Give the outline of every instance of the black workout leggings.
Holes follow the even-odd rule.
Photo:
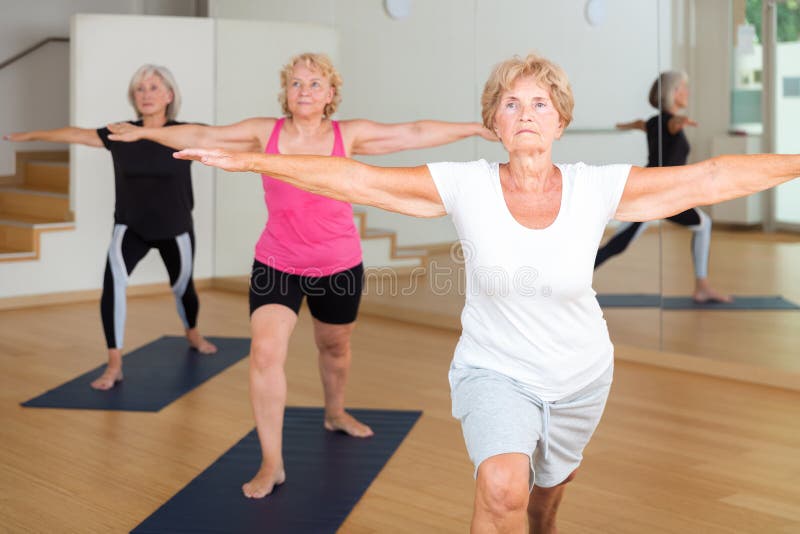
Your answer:
[[[195,328],[199,305],[193,282],[193,259],[195,243],[193,231],[189,231],[170,239],[147,241],[124,225],[116,224],[114,229],[110,246],[108,251],[101,302],[101,316],[108,348],[122,349],[126,311],[126,289],[130,273],[153,247],[158,250],[167,269],[178,311],[185,328]]]

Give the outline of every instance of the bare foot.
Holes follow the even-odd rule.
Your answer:
[[[115,385],[123,380],[123,376],[121,367],[111,366],[107,366],[107,367],[103,374],[92,382],[90,385],[93,389],[100,390],[109,390],[115,386]]]
[[[341,414],[334,416],[325,415],[324,426],[326,430],[333,431],[341,431],[351,436],[362,438],[370,437],[375,434],[370,427],[360,422],[346,412],[342,412]]]
[[[212,354],[217,352],[217,347],[199,334],[198,330],[195,328],[186,331],[187,338],[191,347],[203,354]]]
[[[693,300],[697,303],[729,303],[733,302],[733,298],[729,295],[721,293],[709,287],[705,289],[695,291],[693,295]]]
[[[262,463],[261,467],[253,479],[242,486],[243,494],[248,498],[262,498],[272,493],[275,487],[285,482],[286,477],[284,469],[282,465],[277,469],[269,467]]]

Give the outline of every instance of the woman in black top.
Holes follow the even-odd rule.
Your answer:
[[[190,346],[203,353],[215,353],[217,348],[201,336],[196,327],[199,305],[193,282],[194,237],[192,216],[193,200],[190,169],[190,163],[172,158],[172,149],[151,141],[144,140],[133,143],[114,142],[108,139],[108,128],[90,129],[68,127],[53,130],[16,133],[4,137],[11,141],[44,141],[81,144],[110,150],[113,159],[115,172],[115,197],[114,228],[107,258],[101,302],[101,315],[108,348],[108,365],[104,373],[91,384],[94,389],[107,390],[122,380],[122,352],[126,306],[126,288],[129,276],[137,264],[153,247],[158,250],[166,266],[180,317],[183,323]],[[144,65],[133,75],[129,88],[129,100],[140,119],[132,124],[154,127],[168,127],[179,123],[174,120],[180,105],[180,93],[169,70],[156,65]]]
[[[683,129],[687,126],[693,126],[697,124],[686,116],[679,115],[678,111],[687,107],[689,94],[687,74],[676,71],[665,71],[654,83],[650,90],[649,99],[650,104],[662,112],[646,121],[641,120],[618,124],[616,128],[642,130],[646,132],[648,144],[648,167],[679,166],[686,164],[690,147]],[[731,297],[714,290],[710,285],[707,278],[711,233],[711,218],[698,208],[692,208],[667,219],[672,222],[688,228],[693,231],[692,242],[692,251],[695,270],[695,286],[693,298],[697,303],[710,302],[732,302]],[[623,252],[627,247],[646,228],[646,222],[623,223],[611,239],[598,250],[595,262],[595,269],[612,257]]]

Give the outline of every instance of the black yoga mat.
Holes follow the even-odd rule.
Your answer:
[[[219,348],[218,353],[211,355],[202,354],[190,348],[185,337],[165,336],[131,352],[123,357],[123,370],[124,380],[108,391],[98,391],[91,388],[90,383],[104,372],[104,364],[82,375],[22,404],[26,407],[34,407],[156,412],[248,355],[251,341],[247,338],[234,338],[216,337],[207,338]]]
[[[323,410],[319,408],[290,408],[286,409],[283,434],[283,447],[287,481],[276,488],[271,495],[261,499],[246,499],[240,487],[255,474],[260,464],[261,454],[256,431],[252,431],[132,531],[136,534],[224,533],[228,534],[251,533],[335,533],[339,527],[422,414],[418,411],[348,410],[353,415],[376,431],[372,438],[354,438],[339,432],[330,432],[323,429]]]

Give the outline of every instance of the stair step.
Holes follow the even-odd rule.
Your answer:
[[[396,257],[425,257],[427,254],[427,250],[420,248],[413,248],[397,247],[395,254]]]
[[[16,226],[44,228],[48,228],[52,227],[57,228],[67,228],[74,227],[74,221],[70,220],[61,220],[55,221],[51,218],[36,217],[22,214],[4,213],[0,211],[0,224],[4,224]]]
[[[0,261],[24,260],[31,259],[36,259],[36,253],[32,251],[18,251],[10,249],[5,249],[0,246]]]
[[[390,237],[395,236],[396,232],[390,229],[370,228],[366,228],[363,233],[363,237],[368,238],[375,238]]]
[[[33,226],[30,225],[26,226],[0,223],[0,249],[15,252],[33,252],[35,249],[34,239],[35,239]]]
[[[40,191],[46,191],[65,194],[69,193],[70,180],[69,177],[69,162],[28,160],[25,165],[24,183],[26,189],[30,189]]]
[[[62,221],[68,221],[71,217],[69,206],[69,198],[67,194],[33,190],[22,188],[0,188],[0,213],[8,218],[17,219],[21,217],[31,217],[48,220],[49,222]]]

